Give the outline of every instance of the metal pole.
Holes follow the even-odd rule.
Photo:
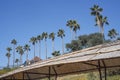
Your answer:
[[[102,75],[101,71],[100,60],[98,60],[98,67],[100,78],[100,80],[102,80]]]
[[[105,75],[104,73],[105,77],[105,80],[107,80],[107,70],[106,65],[103,59],[102,62],[104,66],[104,71]]]

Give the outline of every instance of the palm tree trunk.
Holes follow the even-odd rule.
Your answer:
[[[26,65],[28,65],[28,51],[27,49],[26,58]]]
[[[77,38],[77,32],[75,30],[74,34],[76,40]]]
[[[46,51],[45,49],[46,53],[46,60],[48,58],[47,53],[47,44],[45,39],[45,45]]]
[[[20,65],[22,65],[22,55],[20,55]]]
[[[70,28],[71,30],[71,42],[73,39],[73,33],[72,28]]]
[[[98,15],[96,15],[97,20],[97,24],[99,27],[99,31],[101,34],[102,29],[101,31],[100,22]]]
[[[41,42],[39,40],[39,57],[41,60]]]
[[[101,29],[101,33],[103,41],[103,44],[105,39],[104,34],[104,28],[102,24]]]
[[[17,63],[17,68],[18,66],[18,61]]]
[[[10,58],[8,56],[8,69],[9,67]]]
[[[34,59],[35,57],[35,43],[34,45]]]
[[[62,37],[62,54],[64,54],[64,39]]]
[[[54,53],[54,40],[52,40],[52,47]]]
[[[13,51],[14,49],[13,54],[13,67],[14,69],[15,57],[15,46],[14,44]]]

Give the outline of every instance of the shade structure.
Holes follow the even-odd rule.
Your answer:
[[[113,42],[96,46],[73,52],[56,57],[42,61],[35,63],[31,65],[26,66],[15,70],[7,73],[0,76],[0,79],[16,79],[27,80],[25,79],[31,80],[35,80],[45,78],[49,78],[53,76],[55,77],[55,80],[57,80],[57,76],[60,76],[69,74],[82,73],[92,71],[99,71],[99,72],[101,76],[101,70],[104,70],[106,74],[106,69],[111,68],[120,68],[120,41],[115,41],[117,42]]]

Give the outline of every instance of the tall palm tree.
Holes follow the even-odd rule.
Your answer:
[[[9,52],[7,53],[6,54],[7,59],[8,57],[8,62],[7,66],[9,69],[10,58],[11,54]]]
[[[14,68],[15,58],[15,50],[17,43],[17,42],[14,38],[11,42],[12,45],[13,43],[13,66]]]
[[[37,39],[39,43],[39,57],[41,60],[41,40],[43,39],[42,36],[43,35],[39,35],[38,34]]]
[[[31,39],[30,37],[30,41],[34,47],[34,59],[35,57],[35,45],[37,42],[37,38],[36,37],[32,37]]]
[[[45,44],[46,50],[45,49],[46,53],[46,60],[48,58],[47,53],[47,43],[46,43],[48,36],[47,32],[43,32],[42,34],[42,38],[45,40]]]
[[[20,55],[20,65],[22,65],[22,56],[24,53],[23,47],[22,46],[18,46],[16,49],[16,53],[17,51]]]
[[[68,26],[70,28],[71,32],[71,39],[73,39],[73,29],[72,31],[73,27],[73,20],[68,20],[66,26]]]
[[[17,68],[18,66],[19,59],[17,59],[16,58],[15,63],[17,63]]]
[[[80,28],[80,25],[76,22],[78,21],[73,20],[73,29],[75,36],[76,39],[77,35],[77,30],[81,29]]]
[[[91,15],[96,16],[97,25],[100,25],[100,18],[99,20],[100,13],[104,10],[97,5],[94,5],[91,9],[90,7],[91,11]],[[99,27],[100,28],[100,32],[101,32],[101,28]]]
[[[111,39],[116,38],[116,37],[118,34],[115,29],[111,29],[108,33],[108,35]]]
[[[63,39],[65,36],[64,32],[65,33],[63,29],[59,29],[59,32],[58,30],[57,36],[61,38],[62,40],[62,53],[64,53],[64,39]]]
[[[101,12],[104,10],[97,5],[94,5],[93,8],[89,8],[91,9],[91,15],[92,15],[96,16],[95,21],[96,21],[96,25],[99,26],[100,30],[103,40],[104,43],[104,24],[110,25],[109,24],[107,20],[107,17],[103,17],[100,13]]]
[[[28,63],[28,51],[30,51],[30,46],[27,44],[25,44],[23,49],[24,49],[25,52],[26,50],[26,66]]]
[[[53,51],[54,53],[54,45],[55,33],[53,32],[49,34],[49,37],[52,41],[52,45]]]

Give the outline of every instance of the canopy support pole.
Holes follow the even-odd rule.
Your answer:
[[[57,72],[54,66],[52,67],[55,73],[55,80],[57,80],[57,76],[58,76]]]
[[[23,73],[23,80],[24,80],[24,71]]]
[[[103,59],[102,61],[104,68],[104,70],[105,80],[107,80],[107,70],[106,65]]]
[[[99,59],[98,62],[98,68],[100,79],[101,80],[102,80],[102,76],[101,69],[101,64]]]
[[[24,72],[27,74],[28,80],[30,80],[30,76],[29,76],[28,72]]]
[[[48,79],[50,80],[51,76],[51,72],[50,74],[51,70],[51,67],[49,65],[49,75]]]

